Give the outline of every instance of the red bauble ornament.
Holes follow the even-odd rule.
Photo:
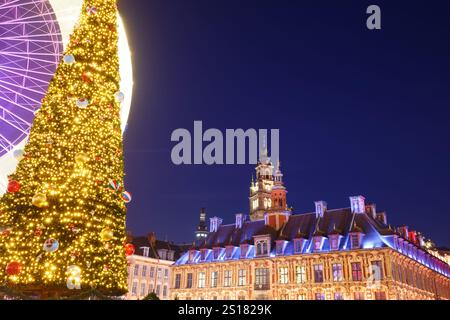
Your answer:
[[[0,236],[4,237],[8,237],[10,235],[11,231],[10,229],[5,229],[7,230],[3,230],[0,234]]]
[[[14,180],[10,180],[8,184],[7,191],[9,193],[16,193],[20,191],[20,188],[21,186],[19,182]]]
[[[78,233],[80,230],[76,225],[72,223],[73,224],[71,224],[68,226],[71,232],[72,231],[74,233]]]
[[[43,230],[40,228],[36,228],[35,233],[34,233],[36,237],[40,237],[43,233]]]
[[[15,261],[13,262],[11,262],[7,265],[6,270],[7,275],[9,275],[11,276],[20,274],[22,267],[22,266],[19,262]]]
[[[88,83],[92,82],[92,80],[89,74],[90,73],[84,72],[83,73],[81,77],[83,82]]]
[[[129,243],[125,245],[125,252],[127,256],[130,256],[134,254],[135,252],[135,246],[132,244]]]

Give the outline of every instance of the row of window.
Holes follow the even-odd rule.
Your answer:
[[[420,289],[429,292],[433,293],[437,292],[438,294],[447,298],[450,298],[450,286],[442,286],[438,283],[435,283],[434,278],[422,273],[413,272],[410,268],[406,268],[401,265],[392,262],[391,266],[393,279],[403,283]]]
[[[270,239],[259,239],[255,241],[255,257],[266,256],[270,253]],[[302,254],[307,244],[308,240],[304,239],[294,239],[293,242],[295,254]],[[358,233],[350,234],[350,248],[355,249],[360,248],[362,235]],[[325,237],[317,236],[313,238],[313,251],[316,252],[322,251],[324,243]],[[330,250],[338,250],[339,248],[341,237],[340,235],[329,235],[330,246]],[[276,241],[276,255],[283,255],[286,247],[287,241]],[[244,259],[248,257],[250,245],[246,244],[240,244],[240,258]],[[226,246],[224,255],[225,259],[231,259],[233,258],[236,247],[232,246]],[[212,249],[213,260],[219,260],[223,251],[219,246]],[[208,249],[202,249],[200,252],[200,261],[206,261],[208,255],[210,250]],[[193,263],[197,253],[195,250],[191,250],[189,254],[189,261]]]
[[[242,269],[238,271],[238,286],[243,286],[247,284],[247,270]],[[197,288],[206,288],[206,272],[199,272],[197,275]],[[223,280],[223,286],[228,287],[232,286],[232,270],[225,270]],[[219,280],[219,272],[214,270],[211,274],[211,278],[210,286],[213,288],[218,286]],[[186,280],[186,288],[193,288],[193,274],[188,272]],[[181,274],[176,274],[175,279],[175,288],[181,288]]]
[[[332,282],[340,282],[345,280],[344,272],[342,263],[333,263],[331,266]],[[382,261],[378,260],[371,262],[371,270],[372,280],[377,281],[383,280],[383,272]],[[363,271],[361,262],[351,262],[351,281],[362,281],[364,277],[363,276]],[[320,283],[324,282],[324,269],[323,264],[315,264],[313,267],[313,281],[316,283]],[[296,266],[295,271],[295,283],[299,284],[307,282],[307,274],[305,266]],[[289,271],[288,267],[279,267],[279,284],[289,284]]]
[[[133,273],[135,277],[137,277],[141,274],[142,277],[147,277],[147,275],[151,278],[155,278],[155,270],[157,279],[162,279],[162,278],[164,274],[164,280],[168,280],[169,276],[169,269],[167,269],[157,268],[153,266],[149,268],[148,267],[147,265],[143,265],[135,264],[134,267],[134,271]]]
[[[272,205],[272,199],[270,198],[264,198],[263,203],[265,209],[267,209],[271,207]],[[252,202],[252,209],[255,210],[259,208],[259,203],[260,199],[254,199]]]
[[[287,294],[281,294],[279,298],[282,300],[289,300],[295,298],[298,300],[308,300],[307,295],[303,293],[295,296],[295,297],[291,295]],[[386,292],[382,291],[377,291],[373,293],[373,298],[376,300],[387,300]],[[355,300],[365,300],[366,298],[364,292],[354,292],[352,298]],[[345,298],[343,292],[336,292],[332,295],[332,299],[337,300],[344,300]],[[326,296],[324,293],[318,292],[314,294],[313,299],[318,300],[326,300]],[[246,300],[246,296],[241,295],[237,297],[237,300]],[[229,300],[232,298],[226,294],[223,298],[223,300]],[[199,296],[197,300],[204,300],[204,296]],[[216,300],[219,298],[216,296],[212,296],[211,299]],[[191,300],[191,298],[189,297],[184,300]]]
[[[255,284],[257,289],[265,289],[270,283],[270,270],[267,268],[257,268],[255,271]],[[382,261],[371,261],[371,272],[373,281],[377,281],[383,280],[383,270]],[[361,262],[351,262],[351,281],[363,281],[363,271]],[[333,263],[331,269],[333,282],[339,282],[344,281],[343,263]],[[308,281],[306,266],[295,266],[295,278],[293,282],[300,284],[304,283]],[[315,264],[313,267],[313,282],[318,283],[324,282],[324,268],[323,264]],[[278,280],[279,284],[287,284],[291,282],[289,274],[289,267],[283,267],[278,268]],[[243,286],[247,285],[247,269],[238,269],[237,286]],[[232,270],[225,270],[223,273],[223,286],[228,287],[233,286],[233,277]],[[197,288],[206,288],[206,272],[199,272],[197,275]],[[219,280],[219,271],[212,271],[211,278],[210,287],[217,287]],[[186,284],[186,288],[192,288],[194,284],[193,281],[193,273],[187,273]],[[181,274],[176,274],[175,279],[175,289],[181,288]]]
[[[139,295],[141,296],[139,297],[144,297],[148,294],[152,293],[153,292],[159,297],[160,297],[161,291],[161,285],[157,284],[155,289],[153,285],[154,284],[150,284],[147,289],[146,283],[141,283]],[[137,282],[133,282],[132,286],[131,291],[132,296],[137,296],[138,294],[138,284]],[[167,285],[163,285],[165,286],[162,286],[162,296],[163,298],[167,298],[168,293],[168,289]]]
[[[378,291],[374,292],[374,299],[377,300],[385,300],[387,299],[386,294],[384,291]],[[365,300],[365,296],[364,292],[354,292],[353,296],[353,300]],[[314,294],[314,299],[317,300],[326,300],[326,295],[323,293],[318,292]],[[344,300],[344,294],[341,292],[335,292],[333,295],[334,300]],[[288,300],[290,299],[289,294],[283,294],[280,296],[280,300]],[[298,300],[307,300],[307,298],[306,294],[299,294],[297,297]]]
[[[172,250],[163,249],[159,249],[157,252],[160,259],[164,260],[168,260],[173,261],[175,252]],[[141,247],[142,251],[142,255],[145,257],[149,257],[150,249],[150,247]]]

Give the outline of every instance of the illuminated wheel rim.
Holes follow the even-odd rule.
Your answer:
[[[35,0],[4,0],[0,5],[0,158],[11,151],[28,136],[35,112],[40,108],[41,101],[47,91],[48,85],[54,73],[63,50],[61,34],[49,1]]]

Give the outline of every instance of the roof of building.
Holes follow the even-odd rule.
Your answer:
[[[174,252],[174,262],[181,257],[181,255],[189,249],[190,245],[179,244],[175,244],[169,241],[163,241],[156,239],[153,233],[151,233],[146,236],[142,236],[134,237],[129,234],[129,240],[135,247],[135,255],[144,256],[144,248],[149,248],[149,253],[147,257],[157,259],[162,259],[159,253],[159,250],[164,249]]]
[[[270,226],[266,225],[264,220],[250,221],[243,222],[242,228],[236,228],[235,224],[220,225],[217,232],[209,232],[207,238],[195,244],[196,249],[204,248],[223,247],[231,244],[238,247],[241,244],[253,242],[253,237],[257,236],[266,235],[270,236],[272,241],[279,240],[291,240],[301,238],[309,239],[315,236],[322,236],[326,238],[330,235],[335,234],[339,234],[345,237],[352,232],[360,232],[365,234],[364,241],[369,242],[375,246],[386,246],[383,241],[382,236],[387,235],[393,235],[394,233],[388,226],[366,214],[358,214],[352,213],[350,208],[329,210],[324,213],[323,217],[316,217],[316,213],[311,213],[295,215],[290,216],[288,222],[278,231]],[[345,241],[343,241],[341,246],[345,246]]]

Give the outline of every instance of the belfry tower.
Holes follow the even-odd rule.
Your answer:
[[[256,181],[252,178],[249,201],[250,207],[250,217],[251,221],[264,219],[264,216],[267,211],[271,209],[272,205],[272,189],[274,185],[274,179],[273,172],[274,168],[268,155],[268,151],[266,145],[264,145],[260,153],[260,157],[256,169]]]
[[[283,180],[283,175],[280,166],[279,160],[274,174],[274,184],[272,188],[271,195],[271,208],[267,212],[266,217],[266,223],[274,228],[274,229],[279,230],[288,220],[291,214],[291,210],[287,204],[287,191],[284,185]]]
[[[284,187],[283,179],[283,175],[280,167],[281,165],[279,160],[277,166],[275,173],[274,174],[274,183],[271,194],[271,200],[272,204],[271,209],[274,210],[288,210],[287,201],[287,191],[285,185]]]

